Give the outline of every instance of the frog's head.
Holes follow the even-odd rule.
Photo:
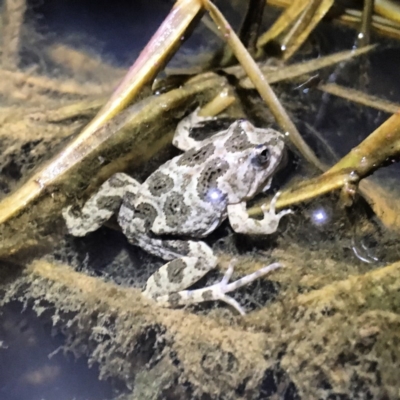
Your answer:
[[[284,142],[282,134],[272,129],[256,128],[248,120],[237,120],[227,130],[231,133],[225,143],[225,147],[230,154],[232,161],[231,165],[235,165],[236,185],[240,184],[241,190],[236,191],[239,202],[251,198],[256,194],[264,189],[278,167],[284,153]]]

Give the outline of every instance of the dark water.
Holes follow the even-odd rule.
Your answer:
[[[65,355],[60,347],[64,344],[64,337],[60,333],[53,335],[51,318],[47,312],[39,318],[29,307],[23,311],[22,304],[14,302],[2,308],[0,320],[0,339],[6,349],[0,349],[0,400],[96,400],[113,398],[118,384],[98,379],[99,372],[96,365],[89,369],[87,358],[76,359],[72,353]],[[123,0],[111,1],[105,0],[95,1],[68,1],[60,0],[40,1],[34,0],[30,2],[26,17],[28,24],[33,24],[36,30],[45,35],[46,41],[53,42],[69,43],[79,48],[90,49],[95,53],[103,54],[107,60],[117,65],[126,66],[132,63],[167,14],[173,3],[168,1],[131,1]],[[61,349],[50,358],[49,354]]]
[[[0,400],[27,400],[110,399],[115,393],[115,382],[99,381],[97,367],[88,370],[86,358],[75,360],[71,354],[64,356],[61,351],[49,359],[48,355],[63,344],[63,336],[59,334],[52,336],[51,322],[46,314],[39,318],[31,311],[22,312],[22,305],[13,302],[2,309],[0,337],[8,351],[0,351]],[[49,41],[70,43],[83,48],[90,48],[99,53],[116,65],[123,66],[130,65],[171,8],[173,1],[146,1],[102,0],[95,2],[88,0],[75,1],[55,0],[30,1],[30,8],[27,16],[34,24],[37,30],[45,35]],[[299,124],[307,123],[324,132],[324,136],[338,157],[343,156],[389,116],[385,113],[371,110],[361,111],[359,107],[328,96],[319,102],[308,90],[288,87],[288,96],[292,95],[300,104],[309,102],[315,104],[309,109],[297,108],[295,115]],[[400,97],[400,85],[392,85],[399,80],[398,60],[400,49],[398,45],[389,42],[382,46],[370,57],[371,77],[370,92],[390,100],[398,101]],[[335,30],[322,27],[319,34],[321,54],[351,48],[354,41],[350,31],[342,28]],[[207,48],[209,44],[196,33],[185,45],[183,52],[199,48]],[[379,172],[378,176],[395,176],[399,170],[398,164]],[[338,82],[346,84],[352,83],[341,77]],[[237,23],[237,13],[232,13],[232,20]],[[310,133],[309,140],[314,139]]]

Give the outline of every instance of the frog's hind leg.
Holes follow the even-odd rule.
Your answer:
[[[157,302],[161,305],[167,307],[174,307],[181,306],[209,301],[222,301],[230,305],[238,311],[241,315],[245,315],[245,312],[236,300],[226,294],[247,285],[272,271],[281,267],[280,263],[274,263],[264,267],[253,273],[245,276],[231,283],[229,281],[233,273],[234,267],[236,260],[232,260],[224,276],[220,282],[211,286],[200,289],[192,290],[186,290],[158,297]]]
[[[236,260],[232,260],[229,267],[221,281],[214,285],[199,289],[191,290],[185,290],[200,279],[208,272],[216,267],[218,260],[209,246],[203,242],[157,239],[140,234],[136,236],[135,243],[150,253],[171,260],[156,271],[148,280],[143,293],[146,297],[151,298],[161,306],[171,308],[209,301],[222,301],[234,307],[243,316],[245,312],[238,302],[226,294],[251,283],[281,266],[278,262],[264,267],[253,273],[245,276],[233,282],[229,283]]]
[[[217,264],[217,259],[212,250],[205,242],[197,241],[164,240],[158,239],[147,238],[143,244],[139,236],[137,241],[139,245],[147,251],[151,253],[171,260],[156,271],[148,280],[145,288],[143,292],[144,295],[157,301],[159,297],[168,296],[168,294],[178,292],[192,285],[205,275],[209,271],[215,268]]]
[[[97,230],[102,225],[114,214],[116,213],[121,205],[123,197],[129,195],[136,196],[140,185],[135,179],[123,173],[117,173],[104,182],[96,193],[87,201],[78,215],[73,214],[71,205],[62,211],[69,233],[75,236],[83,236],[90,232]]]

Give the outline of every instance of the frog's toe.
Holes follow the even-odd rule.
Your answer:
[[[210,288],[213,290],[214,300],[220,300],[225,302],[235,308],[241,315],[245,315],[245,312],[238,302],[225,294],[234,291],[244,286],[246,286],[254,281],[276,269],[277,269],[283,266],[279,263],[274,263],[264,267],[231,283],[228,283],[231,276],[232,276],[234,267],[236,260],[232,260],[224,276],[220,282]]]
[[[291,209],[285,209],[281,211],[276,215],[280,217],[278,218],[281,218],[286,215],[290,214],[294,214],[294,211]]]

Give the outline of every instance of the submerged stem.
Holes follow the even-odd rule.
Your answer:
[[[90,147],[88,143],[97,131],[129,105],[147,83],[151,81],[174,53],[182,42],[182,38],[189,27],[202,8],[201,0],[178,0],[169,14],[140,55],[118,87],[96,116],[69,145],[52,159],[26,182],[23,186],[0,203],[0,223],[4,222],[17,212],[17,208],[8,206],[12,204],[28,204],[39,196],[43,189],[53,183],[60,175],[73,167],[76,162],[76,154],[80,149]]]
[[[370,43],[370,36],[372,17],[374,5],[374,0],[364,0],[364,6],[362,16],[360,31],[358,35],[357,41],[357,45],[360,46],[364,46]]]
[[[12,70],[18,66],[21,37],[21,33],[26,7],[26,0],[5,0],[3,3],[3,20],[2,45],[2,55],[1,59],[3,68]]]
[[[249,0],[248,6],[246,14],[239,32],[239,36],[241,40],[244,45],[249,51],[251,55],[255,56],[258,37],[261,23],[266,2],[265,0]]]
[[[232,49],[236,57],[246,72],[256,88],[276,119],[281,128],[304,157],[308,161],[319,169],[324,171],[325,167],[317,158],[312,150],[303,139],[292,121],[269,84],[260,70],[257,64],[243,45],[225,18],[215,5],[210,0],[203,0],[204,7],[209,11],[212,18],[223,33],[225,39]]]

